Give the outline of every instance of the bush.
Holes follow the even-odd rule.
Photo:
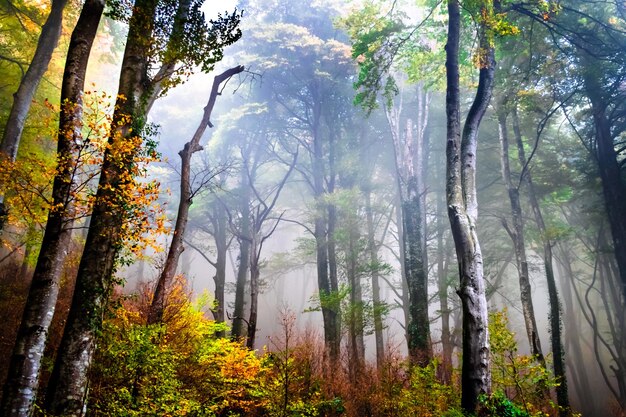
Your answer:
[[[149,326],[144,324],[139,307],[126,300],[115,310],[113,316],[105,321],[102,334],[94,360],[90,382],[91,386],[88,413],[92,416],[179,416],[192,415],[200,417],[235,415],[253,416],[259,414],[264,405],[263,393],[258,391],[261,362],[254,353],[237,342],[216,338],[214,333],[224,330],[223,326],[205,318],[199,305],[195,305],[183,296],[179,296],[176,302],[170,305],[170,318],[167,323]]]

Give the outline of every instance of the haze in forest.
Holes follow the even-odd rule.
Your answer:
[[[2,165],[0,169],[0,314],[4,319],[0,378],[4,384],[0,416],[54,415],[343,416],[434,415],[623,416],[626,406],[626,10],[623,2],[364,1],[234,0],[217,4],[198,0],[136,0],[133,4],[87,0],[82,4],[53,0],[51,5],[12,0],[1,6],[0,69],[6,81],[1,87]]]

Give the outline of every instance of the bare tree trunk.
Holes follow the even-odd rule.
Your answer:
[[[231,77],[243,71],[244,67],[238,66],[229,69],[220,74],[215,76],[207,105],[205,107],[202,119],[191,140],[185,144],[183,149],[179,153],[181,160],[181,180],[179,206],[172,240],[163,270],[158,280],[148,317],[148,323],[152,324],[162,321],[166,303],[166,298],[174,279],[180,256],[184,249],[183,242],[190,208],[192,204],[193,193],[191,181],[191,159],[193,154],[203,149],[199,143],[208,126],[212,126],[210,119],[219,91],[220,85]]]
[[[509,144],[506,109],[497,108],[498,118],[499,136],[501,148],[501,169],[503,181],[509,197],[513,228],[511,229],[505,221],[504,225],[513,243],[519,280],[520,292],[520,297],[525,325],[531,353],[545,369],[546,365],[540,342],[532,299],[532,289],[530,284],[528,264],[525,245],[523,218],[518,186],[513,183],[509,161]]]
[[[40,370],[49,329],[54,313],[57,300],[62,269],[70,244],[74,212],[71,194],[74,186],[77,157],[76,143],[80,142],[82,122],[82,98],[86,70],[92,45],[104,7],[104,0],[86,0],[71,38],[63,78],[61,98],[61,106],[57,150],[57,156],[59,167],[53,183],[53,207],[57,208],[49,212],[45,232],[22,319],[13,351],[7,380],[5,384],[2,405],[0,409],[3,416],[28,416],[32,414],[38,390]]]
[[[337,247],[335,235],[337,220],[337,209],[334,203],[330,202],[327,206],[327,237],[328,269],[329,273],[328,278],[332,294],[339,294],[339,285],[337,255]],[[328,194],[332,195],[335,190],[336,180],[337,176],[336,171],[336,136],[331,132],[328,139]],[[334,348],[339,354],[341,339],[341,308],[339,304],[340,300],[336,300],[332,308],[334,309],[334,336],[336,347]]]
[[[43,26],[33,58],[21,81],[17,91],[13,95],[14,99],[0,145],[0,150],[8,160],[15,162],[23,129],[31,104],[33,97],[42,78],[47,69],[53,53],[61,36],[62,26],[63,10],[67,4],[67,0],[52,0],[50,12],[46,21]]]
[[[565,366],[564,351],[562,346],[561,309],[553,266],[553,256],[552,249],[553,243],[549,239],[542,213],[536,194],[530,171],[526,170],[522,179],[526,185],[533,214],[542,239],[544,266],[548,288],[548,294],[550,309],[550,326],[551,348],[553,356],[553,364],[555,377],[560,381],[556,389],[557,397],[557,403],[561,408],[561,416],[567,415],[570,409]],[[513,129],[516,140],[519,160],[522,167],[527,165],[517,110],[514,106],[513,111]]]
[[[459,70],[459,49],[461,14],[458,0],[449,0],[448,5],[448,38],[446,48],[447,89],[446,100],[447,132],[447,176],[446,189],[449,218],[456,249],[460,278],[460,287],[458,291],[463,307],[463,339],[462,392],[461,406],[466,413],[476,413],[479,395],[491,393],[491,382],[489,353],[488,314],[483,273],[483,260],[476,230],[476,223],[478,211],[475,180],[476,170],[476,157],[478,129],[491,97],[495,68],[494,50],[487,37],[485,28],[481,26],[479,36],[481,63],[478,86],[475,98],[470,109],[461,136]]]

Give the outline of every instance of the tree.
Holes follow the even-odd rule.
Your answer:
[[[459,70],[459,51],[461,20],[460,5],[457,0],[448,1],[448,37],[446,47],[446,76],[447,84],[446,97],[447,139],[446,154],[447,158],[446,191],[449,218],[456,251],[460,278],[460,286],[457,292],[461,298],[463,309],[462,407],[468,413],[474,413],[477,409],[479,395],[490,394],[491,384],[489,361],[489,344],[487,307],[483,274],[483,260],[476,229],[476,222],[478,213],[475,177],[478,128],[491,98],[495,69],[494,49],[488,34],[486,22],[479,23],[479,82],[474,100],[468,114],[461,134],[461,116]],[[493,12],[493,4],[485,1],[476,12],[483,16]]]
[[[11,162],[16,160],[20,140],[33,97],[42,78],[48,67],[49,62],[61,36],[63,13],[67,0],[52,0],[50,12],[46,21],[42,27],[41,33],[31,63],[21,79],[18,89],[13,95],[13,103],[5,127],[0,145],[0,156]],[[7,208],[4,203],[4,190],[0,194],[0,232],[3,228]]]
[[[553,18],[544,18],[544,13],[538,13],[527,5],[522,3],[514,5],[513,9],[541,24],[553,35],[553,39],[561,39],[567,41],[567,48],[562,48],[559,44],[555,45],[559,51],[569,56],[576,56],[576,60],[568,59],[570,74],[580,81],[580,86],[570,83],[564,83],[564,97],[568,97],[572,89],[576,89],[587,98],[587,120],[583,123],[593,138],[593,146],[589,148],[597,159],[607,213],[613,240],[613,248],[619,269],[623,297],[626,298],[626,219],[623,215],[626,210],[626,182],[624,178],[624,148],[620,137],[626,129],[624,102],[624,90],[620,87],[626,77],[623,51],[626,44],[624,29],[626,22],[624,7],[620,2],[607,1],[599,7],[590,9],[588,3],[576,1],[566,6],[554,6],[559,13]]]
[[[333,360],[339,359],[341,330],[338,276],[334,232],[337,226],[337,209],[328,203],[328,197],[336,189],[338,160],[337,155],[338,141],[342,139],[339,126],[330,126],[325,118],[327,114],[340,108],[349,106],[349,98],[340,93],[340,86],[348,86],[353,67],[349,55],[349,47],[339,39],[330,17],[331,9],[327,4],[304,8],[300,3],[280,2],[271,8],[272,13],[266,13],[270,5],[261,4],[266,21],[258,23],[260,27],[247,46],[253,52],[258,71],[265,71],[263,81],[268,102],[275,113],[284,119],[283,127],[285,134],[299,142],[306,156],[299,158],[300,162],[295,168],[307,184],[315,203],[311,229],[314,235],[319,297],[324,326],[325,343],[329,357]],[[285,50],[289,51],[288,60],[282,55]],[[281,16],[284,23],[275,22]]]
[[[88,60],[100,19],[104,9],[104,0],[87,0],[71,37],[62,85],[61,104],[57,150],[58,169],[54,180],[52,193],[53,201],[50,209],[40,252],[11,360],[11,367],[4,388],[1,410],[4,416],[28,416],[32,414],[37,394],[40,370],[49,329],[54,314],[60,283],[60,277],[71,239],[71,232],[76,213],[75,202],[72,196],[77,190],[76,166],[79,158],[82,139],[83,92]]]
[[[497,108],[497,113],[501,154],[501,164],[502,178],[509,197],[512,227],[503,219],[503,225],[513,242],[519,279],[522,308],[531,353],[545,368],[545,361],[541,346],[534,310],[530,280],[524,233],[524,224],[518,184],[514,184],[509,161],[509,139],[507,123],[507,103],[499,102]]]
[[[49,62],[61,36],[63,13],[67,0],[52,0],[49,16],[43,26],[33,58],[20,83],[18,89],[14,94],[14,99],[0,145],[0,150],[9,161],[15,161],[17,154],[22,132],[31,103],[32,99],[43,76],[48,67]]]
[[[238,66],[229,69],[215,76],[207,105],[204,110],[203,118],[192,138],[179,153],[181,160],[181,180],[179,205],[172,240],[163,269],[157,283],[147,322],[153,324],[162,321],[165,305],[165,299],[174,278],[180,255],[184,249],[183,245],[190,208],[194,194],[191,182],[191,158],[194,153],[200,151],[202,147],[199,142],[208,126],[212,126],[210,119],[217,97],[220,93],[220,85],[244,70],[244,66]]]
[[[68,319],[46,398],[48,411],[54,414],[79,414],[85,405],[87,390],[87,374],[90,366],[97,333],[102,321],[102,316],[113,282],[112,278],[118,254],[123,241],[124,224],[127,219],[136,168],[133,162],[146,131],[146,117],[154,101],[171,87],[181,81],[181,77],[195,65],[201,65],[203,70],[208,71],[222,58],[222,48],[236,41],[242,35],[238,29],[239,13],[222,16],[208,25],[200,9],[201,2],[183,0],[176,4],[158,2],[154,0],[140,0],[135,3],[129,22],[129,32],[121,69],[117,103],[107,149],[105,155],[84,252],[80,262],[75,291]],[[149,70],[158,63],[160,67],[155,73]]]

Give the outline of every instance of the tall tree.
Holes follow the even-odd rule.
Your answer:
[[[184,0],[174,5],[154,0],[140,0],[134,3],[120,76],[117,101],[108,146],[106,150],[86,243],[79,267],[72,304],[46,398],[48,411],[54,415],[80,415],[86,403],[88,371],[91,363],[96,336],[102,322],[102,316],[113,282],[112,278],[118,253],[123,242],[123,229],[133,183],[133,163],[142,140],[139,135],[145,134],[146,117],[154,101],[176,83],[196,65],[202,65],[202,70],[209,71],[222,57],[222,48],[238,39],[241,34],[237,28],[240,16],[236,13],[220,17],[208,25],[200,8],[201,2]],[[161,64],[157,72],[150,71],[152,67]]]
[[[286,134],[299,142],[305,153],[295,168],[305,181],[315,202],[312,231],[315,243],[318,289],[324,326],[324,336],[328,354],[334,360],[339,358],[341,334],[340,305],[337,295],[339,290],[334,232],[337,227],[337,210],[329,201],[329,196],[337,186],[338,146],[340,126],[329,126],[327,115],[339,108],[335,103],[341,100],[345,107],[350,105],[347,95],[338,94],[341,87],[349,85],[353,67],[349,55],[349,47],[338,39],[337,30],[333,27],[329,9],[326,4],[309,5],[284,1],[272,4],[272,13],[265,13],[270,5],[262,2],[256,6],[263,8],[264,21],[256,23],[261,27],[247,45],[253,51],[259,68],[265,71],[263,84],[273,112],[284,119],[282,127]],[[284,50],[290,50],[290,58],[285,60],[282,54]],[[279,16],[284,23],[275,23]]]
[[[539,202],[530,170],[526,169],[522,174],[522,180],[526,187],[534,218],[540,233],[543,250],[544,267],[548,286],[548,293],[550,309],[550,329],[551,349],[553,357],[554,376],[559,380],[559,384],[556,388],[558,404],[561,408],[561,413],[568,413],[570,408],[565,367],[564,352],[562,341],[561,317],[562,315],[560,302],[557,289],[553,263],[553,257],[552,248],[554,244],[550,238]],[[526,157],[517,109],[514,107],[512,111],[514,137],[515,137],[519,162],[521,166],[526,166],[528,162]]]
[[[40,370],[49,329],[54,313],[57,301],[61,274],[71,240],[71,233],[75,213],[72,193],[76,191],[76,170],[82,136],[83,94],[87,64],[100,19],[104,9],[104,0],[87,0],[83,6],[79,19],[72,33],[63,78],[61,97],[61,107],[57,145],[58,170],[53,183],[53,203],[48,218],[41,248],[11,360],[9,374],[5,385],[0,409],[5,416],[28,416],[32,414],[38,390]]]
[[[430,343],[430,328],[428,314],[428,287],[425,220],[425,189],[423,176],[425,131],[427,120],[429,95],[418,89],[419,113],[420,120],[416,129],[411,118],[405,120],[406,126],[401,126],[402,102],[396,107],[387,107],[386,112],[391,131],[395,160],[397,189],[400,197],[400,216],[402,223],[402,237],[400,244],[403,255],[405,280],[408,291],[408,306],[409,316],[406,326],[409,354],[413,362],[425,366],[433,355]]]
[[[52,0],[49,14],[42,28],[34,55],[28,68],[21,79],[18,89],[13,95],[13,102],[0,144],[0,156],[12,162],[16,160],[17,154],[22,133],[31,104],[33,98],[41,80],[49,65],[53,52],[57,45],[61,35],[63,19],[63,12],[68,0]],[[3,228],[7,209],[4,203],[4,189],[0,193],[0,232]]]
[[[487,308],[483,270],[483,261],[476,228],[478,211],[476,181],[476,158],[478,129],[489,103],[492,93],[495,70],[494,50],[485,21],[479,24],[479,83],[461,134],[461,117],[459,64],[461,17],[459,0],[448,1],[448,35],[446,47],[446,77],[447,157],[446,192],[449,218],[456,251],[460,277],[460,286],[457,292],[462,300],[463,318],[462,396],[461,404],[466,413],[474,413],[477,409],[479,395],[491,393],[491,378],[489,364],[489,344]],[[493,13],[493,3],[484,1],[476,12],[483,16]]]
[[[212,111],[220,91],[220,85],[244,70],[244,66],[238,66],[229,69],[215,76],[207,105],[204,109],[203,117],[191,140],[185,144],[183,149],[179,153],[181,160],[181,180],[179,205],[172,240],[163,269],[157,283],[148,317],[148,323],[159,323],[162,319],[166,304],[166,296],[173,282],[180,256],[184,249],[183,244],[191,205],[194,194],[191,182],[191,158],[194,153],[203,150],[200,141],[207,127],[213,125],[210,121]]]
[[[623,85],[626,76],[624,56],[623,52],[626,47],[626,15],[623,4],[618,1],[607,1],[596,7],[587,2],[577,0],[563,6],[559,5],[554,6],[559,12],[555,18],[545,18],[544,13],[537,13],[525,3],[514,4],[513,9],[529,17],[547,28],[553,36],[558,50],[567,55],[563,60],[569,64],[570,80],[558,84],[557,92],[568,97],[572,89],[577,89],[588,101],[587,106],[590,110],[585,124],[593,139],[593,145],[589,149],[597,159],[606,209],[613,240],[613,247],[619,270],[623,298],[626,299],[626,218],[623,214],[626,210],[626,182],[624,172],[624,150],[620,138],[626,130],[626,114]],[[564,49],[560,40],[565,40],[568,46]],[[571,83],[571,78],[577,79],[580,83]]]
[[[545,361],[541,346],[533,304],[526,247],[524,235],[524,223],[519,190],[519,182],[515,183],[512,177],[509,158],[509,138],[507,122],[508,103],[500,101],[496,110],[497,114],[501,152],[501,169],[502,177],[509,199],[511,211],[511,225],[504,219],[503,224],[513,242],[520,287],[520,296],[524,320],[531,353],[545,368]]]

